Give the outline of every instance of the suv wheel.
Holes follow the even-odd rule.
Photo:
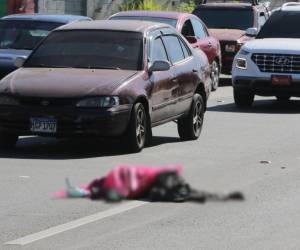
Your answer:
[[[254,99],[254,94],[250,92],[240,91],[241,90],[234,89],[234,99],[236,106],[243,108],[251,107],[253,103]]]
[[[0,132],[0,149],[3,150],[8,150],[13,149],[16,145],[18,138],[18,136],[13,134],[8,134],[1,131]]]
[[[204,116],[205,109],[204,106],[204,102],[202,96],[199,94],[195,94],[193,97],[193,101],[188,116],[185,117],[178,120],[178,132],[181,139],[182,140],[193,140],[197,139],[200,135],[202,128]]]
[[[288,101],[290,98],[290,96],[276,96],[277,100],[280,101]]]
[[[136,103],[133,108],[130,119],[129,125],[127,130],[125,134],[127,144],[129,147],[130,152],[137,153],[135,152],[139,152],[144,148],[148,135],[148,119],[145,110],[144,106],[140,103]]]
[[[219,86],[220,72],[219,66],[217,62],[218,61],[213,61],[211,67],[211,74],[212,88],[211,86],[212,91],[215,91],[218,87]]]

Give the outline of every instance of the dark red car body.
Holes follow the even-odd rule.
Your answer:
[[[198,17],[192,14],[176,12],[150,11],[128,11],[122,12],[117,13],[108,19],[125,19],[144,20],[151,21],[147,18],[158,18],[165,19],[174,20],[173,24],[165,22],[172,25],[178,32],[182,34],[186,37],[183,30],[185,23],[193,19],[198,21],[202,24],[204,28],[204,32],[206,33],[206,37],[202,38],[197,38],[197,41],[193,43],[189,42],[193,48],[198,48],[203,50],[207,56],[210,64],[215,60],[218,62],[221,68],[221,53],[220,44],[218,40],[209,34],[205,25]],[[192,30],[190,36],[195,36]]]

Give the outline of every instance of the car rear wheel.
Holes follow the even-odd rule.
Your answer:
[[[219,84],[220,76],[220,70],[219,65],[217,61],[213,61],[211,67],[211,74],[212,88],[211,86],[212,91],[214,91],[218,88]]]
[[[139,152],[144,148],[146,141],[148,137],[148,119],[145,110],[144,106],[140,103],[136,103],[133,108],[130,119],[129,125],[125,135],[129,148],[128,147],[129,151],[134,153]]]
[[[250,92],[241,91],[236,89],[234,89],[234,99],[236,106],[243,108],[248,108],[252,106],[254,99],[254,94]]]
[[[201,95],[199,94],[195,94],[193,98],[192,104],[189,112],[188,116],[185,117],[178,120],[178,132],[181,139],[182,140],[194,140],[198,138],[199,138],[202,128],[204,117],[205,108],[203,99]]]
[[[290,96],[276,96],[277,100],[280,101],[287,101],[292,97]]]
[[[13,149],[16,145],[18,138],[18,136],[13,134],[8,134],[2,131],[0,131],[0,149],[3,150],[8,150]]]

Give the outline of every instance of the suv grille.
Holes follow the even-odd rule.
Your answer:
[[[268,54],[256,53],[252,55],[252,59],[256,65],[257,65],[261,72],[280,73],[291,73],[295,74],[300,73],[300,55],[296,55],[276,54]]]

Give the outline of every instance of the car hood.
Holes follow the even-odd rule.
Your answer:
[[[245,31],[236,29],[209,29],[209,33],[214,37],[221,41],[236,41],[246,34]]]
[[[122,70],[90,69],[58,68],[21,68],[4,78],[0,83],[0,93],[4,93],[23,96],[40,97],[78,97],[98,95],[112,95],[116,89],[122,85],[129,78],[137,73],[136,71]]]
[[[268,38],[264,39],[257,39],[247,42],[242,48],[250,52],[263,53],[271,53],[282,54],[280,53],[287,54],[299,54],[300,46],[300,39],[295,39],[275,38]]]

